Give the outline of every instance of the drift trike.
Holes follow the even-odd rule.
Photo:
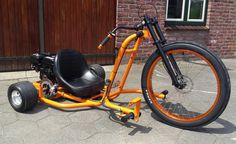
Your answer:
[[[98,47],[100,49],[112,38],[116,37],[116,31],[121,29],[137,31],[126,38],[119,49],[112,72],[109,79],[105,80],[105,73],[103,68],[99,65],[88,65],[83,55],[74,50],[63,50],[54,55],[37,53],[32,55],[31,60],[32,68],[40,73],[40,80],[33,83],[26,81],[13,84],[8,88],[8,97],[11,105],[17,112],[25,112],[32,109],[39,101],[54,107],[65,109],[66,108],[97,107],[102,105],[108,108],[118,111],[117,115],[121,118],[121,121],[126,122],[130,119],[138,121],[141,114],[140,112],[141,98],[135,98],[128,103],[128,106],[133,106],[133,108],[124,107],[115,104],[110,101],[124,93],[142,93],[146,102],[151,109],[162,121],[174,126],[184,128],[190,128],[202,126],[208,124],[218,118],[224,110],[229,100],[230,94],[230,81],[228,73],[224,65],[221,60],[207,49],[190,42],[177,42],[166,44],[166,40],[162,32],[158,23],[157,18],[144,15],[143,20],[139,23],[132,27],[126,26],[118,26],[108,34]],[[149,57],[144,66],[141,77],[141,89],[125,89],[124,85],[136,56],[138,50],[143,40],[151,38],[156,49]],[[112,86],[124,54],[131,54],[127,66],[119,85],[115,91],[111,91]],[[71,99],[73,103],[61,103],[57,101],[57,98]],[[127,47],[134,41],[135,43],[133,48]]]

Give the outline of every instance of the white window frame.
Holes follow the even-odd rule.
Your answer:
[[[205,11],[206,5],[206,0],[203,0],[203,9],[201,10],[203,10],[202,14],[202,18],[200,19],[192,19],[188,18],[190,17],[190,13],[191,1],[193,0],[189,0],[188,11],[187,17],[187,21],[192,22],[204,22],[205,14],[206,9]]]
[[[182,11],[181,18],[168,18],[168,10],[169,4],[169,0],[167,0],[166,13],[166,21],[183,21],[184,19],[185,5],[185,0],[183,0],[182,7]]]

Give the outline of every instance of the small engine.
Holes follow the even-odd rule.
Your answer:
[[[53,72],[54,63],[55,57],[55,55],[51,54],[42,54],[36,53],[32,55],[30,59],[31,63],[32,70],[33,68],[36,72],[40,72],[40,78],[41,80],[45,78],[46,78],[53,82],[54,84],[55,80],[55,76]]]
[[[30,59],[31,63],[31,68],[35,70],[35,71],[40,73],[41,85],[42,89],[43,87],[43,92],[45,97],[50,99],[54,97],[56,95],[57,91],[57,85],[58,87],[56,80],[53,70],[54,65],[55,55],[51,54],[42,54],[36,53],[32,55]]]

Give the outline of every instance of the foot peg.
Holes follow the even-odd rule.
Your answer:
[[[141,116],[140,110],[141,104],[141,98],[137,97],[139,98],[136,98],[129,102],[128,106],[132,106],[135,105],[134,109],[131,111],[134,111],[127,114],[122,113],[124,114],[117,114],[121,117],[121,121],[125,123],[130,119],[135,119],[133,120],[137,122],[138,121],[140,116]]]
[[[160,93],[166,95],[168,94],[168,90],[164,90],[164,91]]]
[[[125,123],[130,119],[134,119],[134,114],[132,112],[128,114],[122,117],[121,116],[121,120],[124,124]]]
[[[134,121],[138,121],[141,114],[140,112],[141,102],[141,98],[138,97],[134,99],[129,102],[128,106],[134,106],[134,108],[133,109],[121,106],[115,105],[111,103],[110,103],[108,99],[105,102],[107,107],[110,107],[114,109],[119,111],[119,112],[115,114],[120,118],[122,122],[126,122],[130,119],[134,119]]]
[[[134,119],[135,115],[134,117],[134,112],[133,114],[132,112],[128,114],[122,117],[121,116],[121,120],[124,124],[125,123],[130,119]],[[138,116],[139,118],[141,115],[141,111]]]
[[[155,96],[158,98],[162,99],[166,99],[166,95],[168,94],[168,90],[165,90],[160,93],[155,93]]]
[[[140,111],[141,103],[141,98],[138,97],[129,102],[128,106],[130,106],[135,105],[133,115],[134,113],[134,119],[133,117],[134,121],[138,122],[139,118],[141,115]]]

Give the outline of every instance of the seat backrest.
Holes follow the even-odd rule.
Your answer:
[[[66,49],[57,53],[55,60],[54,71],[57,77],[62,81],[67,81],[67,82],[73,79],[81,77],[85,72],[89,70],[89,68],[85,59],[83,55],[80,53],[74,50],[70,49]]]

